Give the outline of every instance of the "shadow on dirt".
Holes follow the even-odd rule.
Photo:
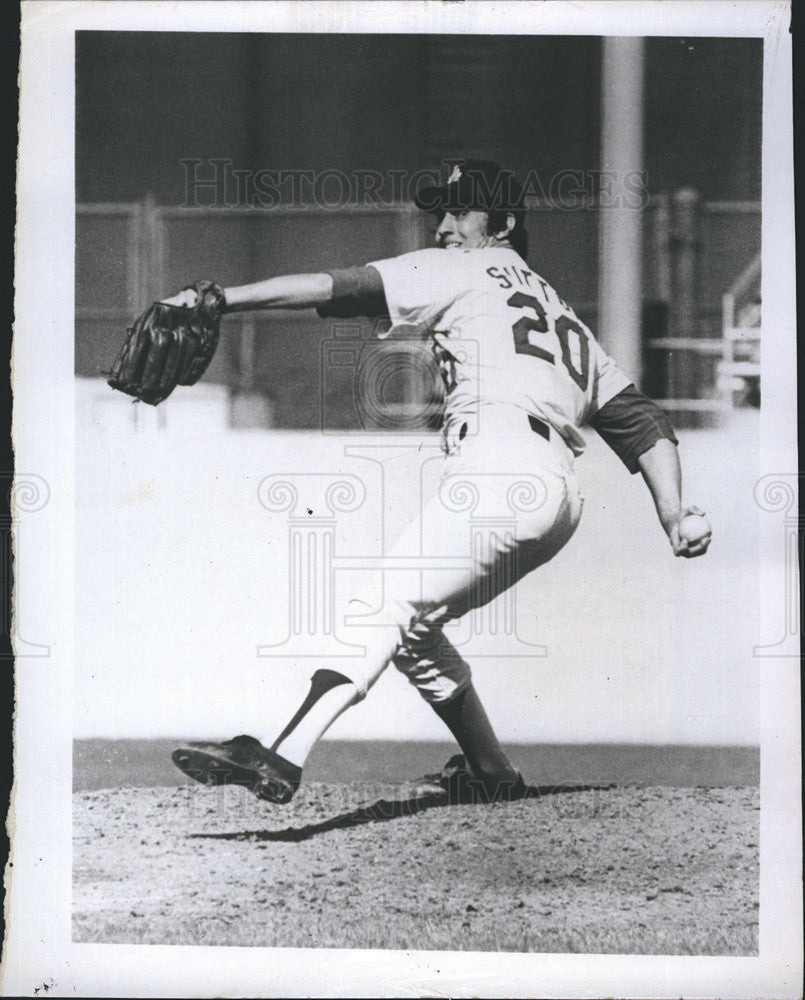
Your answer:
[[[402,799],[380,799],[374,803],[330,818],[317,823],[307,824],[301,827],[290,827],[278,830],[260,830],[225,832],[197,833],[188,834],[188,838],[242,841],[302,842],[323,833],[339,829],[347,829],[369,823],[384,822],[418,814],[429,809],[481,803],[457,803],[450,800],[446,794],[433,793]],[[552,786],[528,786],[522,799],[531,799],[569,793],[589,791],[606,791],[615,788],[615,784],[589,785],[576,784]]]

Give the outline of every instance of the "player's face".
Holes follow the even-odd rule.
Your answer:
[[[441,248],[460,248],[465,249],[480,248],[490,245],[494,238],[487,233],[488,215],[485,211],[468,210],[466,211],[446,212],[441,217],[437,216],[439,223],[436,232],[436,241]]]

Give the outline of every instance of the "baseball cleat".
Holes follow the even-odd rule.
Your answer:
[[[439,774],[425,775],[416,785],[420,795],[446,793],[447,801],[452,804],[470,804],[517,800],[525,797],[527,788],[520,772],[513,772],[509,775],[486,775],[482,778],[476,778],[468,768],[465,757],[460,754],[452,756]]]
[[[261,744],[258,740],[247,735],[241,735],[223,743],[207,742],[190,742],[176,749],[171,755],[174,763],[181,771],[198,782],[208,785],[236,784],[247,788],[261,800],[282,804],[289,802],[297,790],[301,781],[302,769]]]

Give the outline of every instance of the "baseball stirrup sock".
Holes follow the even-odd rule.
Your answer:
[[[448,702],[432,703],[432,707],[449,728],[463,751],[472,771],[477,777],[518,775],[500,744],[474,686],[470,684],[463,692]]]
[[[334,721],[349,707],[358,700],[358,689],[347,677],[333,670],[323,669],[315,671],[311,679],[311,687],[306,697],[290,721],[271,745],[271,749],[298,766],[302,767],[313,746]]]

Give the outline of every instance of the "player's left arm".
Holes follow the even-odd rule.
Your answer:
[[[660,407],[630,384],[604,404],[588,421],[625,464],[631,473],[641,473],[652,495],[660,522],[668,537],[675,555],[688,558],[706,553],[711,537],[710,526],[701,511],[694,507],[683,508],[681,497],[682,478],[676,438],[669,420]]]
[[[223,290],[225,298],[222,312],[231,312],[264,309],[290,309],[315,307],[331,300],[333,289],[333,277],[328,273],[281,275],[246,285],[228,287]],[[162,300],[165,304],[186,307],[195,306],[195,294],[192,288],[187,288],[173,296]]]
[[[321,316],[347,317],[383,315],[387,312],[383,284],[379,273],[373,266],[336,269],[326,272],[279,275],[251,284],[224,288],[224,313],[254,310],[317,308]],[[195,303],[192,289],[187,289],[164,301],[168,304],[192,307]]]

